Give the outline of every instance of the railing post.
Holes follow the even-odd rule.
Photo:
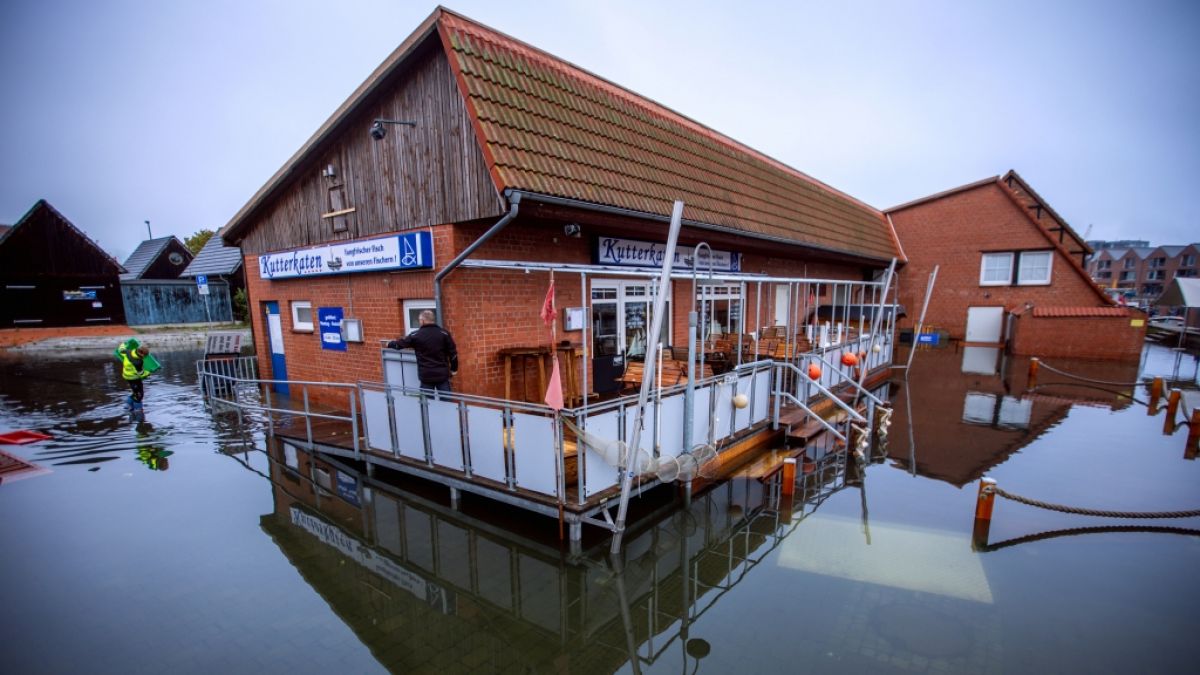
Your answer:
[[[1026,389],[1031,389],[1037,386],[1036,384],[1040,361],[1037,357],[1031,357],[1029,364],[1029,368],[1027,385]],[[916,345],[914,343],[914,350]]]
[[[350,405],[351,429],[355,461],[361,460],[358,428],[357,399],[356,394],[358,389],[351,389],[349,393]]]
[[[268,431],[269,435],[274,436],[273,427],[273,421],[271,408],[273,408],[271,396],[271,388],[269,384],[264,387],[265,392],[266,406],[265,414],[267,419]]]
[[[306,429],[306,436],[310,449],[313,447],[312,426],[309,401],[308,384],[302,385],[304,409],[304,413]]]

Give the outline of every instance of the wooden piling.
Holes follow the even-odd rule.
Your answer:
[[[781,494],[790,500],[794,492],[796,475],[796,458],[790,457],[783,461],[781,480]]]
[[[1200,408],[1193,410],[1191,418],[1189,421],[1189,430],[1185,450],[1185,458],[1190,459],[1195,459],[1200,452]]]
[[[973,549],[980,550],[986,548],[988,540],[995,495],[994,489],[997,483],[994,479],[984,477],[980,481],[977,499],[972,541]]]
[[[1036,386],[1037,376],[1040,362],[1037,357],[1030,358],[1027,388],[1032,388]]]
[[[1152,382],[1150,390],[1150,402],[1151,408],[1155,408],[1162,395],[1164,383],[1162,377],[1155,377]]]
[[[1166,412],[1163,429],[1164,436],[1174,433],[1176,426],[1176,420],[1181,397],[1181,391],[1177,389],[1172,389],[1168,397]]]

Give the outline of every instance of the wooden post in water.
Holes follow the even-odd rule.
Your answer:
[[[1036,387],[1036,383],[1040,360],[1036,357],[1031,357],[1029,365],[1029,369],[1027,385],[1027,390]]]
[[[987,547],[995,495],[996,480],[985,477],[980,480],[975,515],[975,519],[973,531],[972,546],[974,550],[982,550]]]
[[[1185,448],[1185,459],[1195,459],[1200,452],[1200,408],[1193,410],[1191,418],[1189,422],[1189,432],[1187,438],[1187,444]]]
[[[790,498],[794,493],[796,474],[796,460],[793,456],[784,460],[782,468],[782,475],[781,494],[786,497]]]
[[[1163,429],[1163,435],[1169,435],[1175,432],[1176,425],[1176,419],[1181,397],[1181,391],[1177,389],[1172,389],[1168,397],[1166,412]]]
[[[1159,401],[1162,396],[1164,383],[1162,377],[1155,377],[1152,382],[1150,389],[1150,399],[1148,407],[1148,414],[1152,416],[1157,414]]]

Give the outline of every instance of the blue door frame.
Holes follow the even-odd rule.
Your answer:
[[[278,380],[288,380],[283,340],[282,321],[277,301],[269,301],[264,303],[265,310],[266,330],[271,358],[271,379]],[[289,395],[289,387],[284,381],[273,385],[274,391],[280,394]]]

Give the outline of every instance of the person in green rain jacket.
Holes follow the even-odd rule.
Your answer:
[[[131,350],[124,343],[118,350],[122,364],[122,377],[130,388],[131,394],[129,401],[132,406],[141,406],[144,395],[144,388],[143,381],[151,374],[145,368],[145,361],[150,352],[149,348],[145,344]]]

